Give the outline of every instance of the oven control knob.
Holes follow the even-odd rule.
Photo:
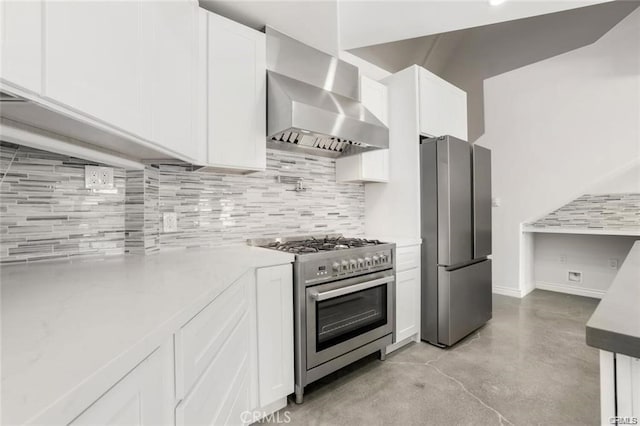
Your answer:
[[[344,260],[341,262],[342,266],[342,270],[347,270],[349,266],[349,263],[345,260]]]
[[[371,263],[372,261],[370,257],[365,257],[364,259],[366,267],[367,266],[371,266]]]
[[[333,271],[338,272],[340,271],[340,264],[336,262],[335,261],[332,265]]]
[[[358,267],[360,268],[364,267],[364,260],[365,259],[359,258],[357,260]]]
[[[373,257],[373,264],[375,265],[379,264],[380,259],[379,256],[375,255]]]
[[[350,268],[352,269],[356,269],[357,267],[357,263],[355,259],[351,259],[350,262]]]

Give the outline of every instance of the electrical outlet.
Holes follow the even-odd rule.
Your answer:
[[[561,264],[566,264],[567,262],[567,256],[565,255],[561,255],[559,259]]]
[[[582,273],[578,271],[568,271],[568,281],[572,282],[576,282],[578,283],[582,282]]]
[[[91,166],[85,166],[85,188],[90,189],[114,189],[114,177],[113,168],[109,167]]]
[[[163,232],[167,233],[170,232],[177,232],[178,228],[177,219],[177,214],[174,212],[167,212],[163,213]]]
[[[614,258],[609,258],[608,261],[609,269],[616,270],[618,269],[619,264],[618,259]]]

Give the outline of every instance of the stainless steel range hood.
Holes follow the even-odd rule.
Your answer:
[[[267,141],[269,147],[287,150],[302,151],[322,156],[333,157],[355,154],[375,149],[388,148],[388,128],[360,103],[358,68],[354,66],[297,41],[267,26],[266,30],[267,48]]]

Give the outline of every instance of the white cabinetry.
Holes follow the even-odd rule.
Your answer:
[[[617,353],[600,350],[600,388],[601,396],[600,400],[601,412],[601,425],[615,423],[610,420],[615,416],[628,419],[636,418],[640,418],[640,359]]]
[[[258,375],[259,405],[262,409],[280,400],[282,406],[286,406],[286,396],[294,391],[293,330],[293,296],[292,265],[286,265],[257,269],[256,299],[257,311]]]
[[[200,30],[200,43],[207,43],[206,80],[207,87],[201,96],[206,96],[206,101],[200,100],[200,108],[206,108],[205,121],[201,126],[206,126],[206,144],[208,148],[207,162],[209,166],[239,172],[264,170],[266,166],[266,42],[264,34],[220,16],[201,10],[200,14],[206,14],[207,31]]]
[[[389,149],[381,149],[345,157],[341,157],[336,160],[336,180],[339,182],[388,182],[389,176]],[[361,76],[360,81],[361,103],[382,122],[386,125],[388,124],[388,91],[385,85],[365,76]]]
[[[251,391],[250,378],[251,366],[250,353],[251,327],[250,323],[252,316],[249,312],[249,294],[254,282],[253,274],[247,272],[186,324],[176,334],[176,388],[177,398],[181,400],[176,409],[176,425],[206,425],[242,424],[240,413],[251,409]]]
[[[446,135],[451,135],[463,140],[467,141],[467,100],[465,92],[423,68],[419,68],[420,127],[420,131],[423,135],[435,137]]]
[[[2,90],[34,102],[5,104],[2,117],[94,145],[99,149],[117,152],[137,159],[177,158],[196,163],[206,163],[206,148],[196,136],[196,76],[198,61],[198,2],[193,0],[153,1],[136,0],[115,2],[103,1],[0,1],[2,67],[0,71]]]
[[[41,25],[42,13],[42,1],[35,1],[4,0],[0,2],[0,52],[0,59],[1,81],[38,94],[41,90],[42,68],[41,58],[42,54],[42,29]]]
[[[419,340],[420,322],[420,296],[421,292],[420,257],[420,245],[413,245],[411,246],[401,247],[396,250],[396,301],[395,310],[396,314],[395,327],[395,340],[394,345],[390,346],[389,351],[394,350],[413,340]]]
[[[171,341],[157,349],[70,423],[74,425],[145,425],[152,426],[173,424],[173,367],[172,346]]]
[[[43,94],[46,98],[138,136],[151,137],[150,116],[150,103],[143,100],[144,81],[154,77],[145,74],[145,47],[143,43],[143,33],[144,9],[140,1],[118,2],[63,1],[59,2],[45,2],[43,14],[44,42],[44,81]]]
[[[197,105],[196,101],[197,93],[196,81],[198,61],[198,2],[173,0],[143,3],[144,28],[143,26],[144,66],[146,70],[142,76],[146,92],[143,97],[144,108],[151,107],[151,140],[165,148],[197,161],[205,161],[205,148],[196,137]]]

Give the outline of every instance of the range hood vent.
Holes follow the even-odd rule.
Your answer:
[[[267,138],[268,146],[279,149],[304,152],[327,157],[350,155],[376,149],[388,148],[388,128],[360,103],[358,69],[352,65],[301,43],[267,26],[267,66],[268,70],[267,87]]]

